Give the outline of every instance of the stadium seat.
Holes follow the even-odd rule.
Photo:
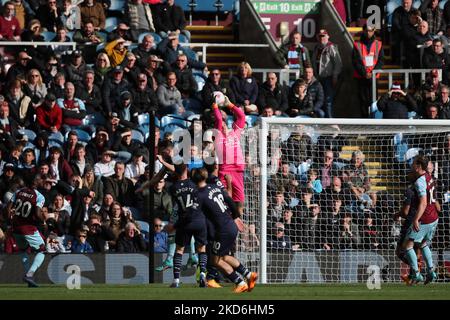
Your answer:
[[[248,128],[249,128],[253,127],[258,120],[259,118],[259,116],[255,115],[246,115],[246,124]]]
[[[193,73],[193,76],[197,83],[198,89],[197,87],[197,92],[203,91],[202,90],[206,82],[206,77],[201,73]]]
[[[191,123],[195,120],[199,120],[201,119],[201,115],[199,114],[192,114],[194,115],[189,115],[191,116],[187,117],[186,121],[187,120],[189,124],[193,124]]]
[[[57,33],[49,31],[45,31],[40,34],[44,37],[44,40],[48,42],[49,41],[53,40],[55,38],[56,34]]]
[[[144,113],[139,115],[138,116],[138,124],[142,126],[144,125],[148,126],[150,123],[150,115],[148,113]]]
[[[189,39],[184,35],[183,34],[179,34],[179,42],[182,43],[189,43]]]
[[[99,113],[93,113],[95,114],[90,114],[86,116],[83,120],[83,125],[104,125],[106,124],[106,120],[103,115],[102,115]]]
[[[119,23],[119,19],[116,17],[107,17],[105,21],[105,30],[109,33],[116,29],[116,28]]]
[[[172,125],[173,125],[180,127],[185,128],[187,127],[186,122],[184,119],[182,119],[180,115],[168,114],[170,115],[163,116],[161,120],[161,127],[164,128],[167,126]]]
[[[140,210],[135,207],[129,207],[127,208],[131,211],[133,219],[136,220],[142,220],[143,218],[141,213]]]
[[[189,60],[197,61],[198,59],[197,55],[192,49],[188,47],[184,47],[183,50],[183,51],[186,55]]]
[[[50,134],[48,140],[50,145],[50,142],[54,142],[60,144],[58,145],[63,145],[64,141],[64,137],[60,132],[57,132]]]
[[[123,12],[125,8],[125,5],[126,1],[124,0],[111,0],[111,6],[109,8],[110,11],[116,11]]]
[[[154,43],[157,45],[158,44],[162,41],[162,39],[160,35],[156,33],[151,33],[154,39]]]
[[[67,33],[67,37],[69,37],[70,41],[73,41],[73,37],[75,33],[75,31],[70,31],[68,32]]]
[[[98,44],[96,48],[96,52],[98,52],[103,51],[105,47],[105,43],[102,43]]]
[[[227,127],[231,129],[232,127],[232,125],[234,121],[234,117],[230,115],[228,115],[226,121]]]
[[[36,137],[36,133],[34,131],[27,129],[19,129],[18,132],[23,135],[28,137],[28,141],[34,141]]]
[[[28,141],[23,150],[30,149],[35,149],[35,145],[33,143],[29,142]]]
[[[141,132],[137,130],[132,130],[132,140],[137,141],[143,143],[145,142],[145,138],[142,132]]]

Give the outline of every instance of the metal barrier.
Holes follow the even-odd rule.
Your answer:
[[[200,53],[203,62],[206,63],[207,54],[205,50],[209,47],[225,47],[223,48],[239,47],[266,48],[270,46],[267,44],[240,44],[232,43],[228,44],[224,43],[180,43],[181,47],[182,46],[193,48],[200,47],[202,48],[201,55]]]
[[[268,73],[274,72],[273,73],[277,74],[278,80],[280,84],[283,84],[289,86],[290,80],[290,75],[294,75],[297,80],[300,76],[300,70],[298,69],[271,69],[256,68],[252,69],[252,74],[262,74],[262,82],[265,82],[267,78]],[[233,74],[233,70],[231,69],[230,68],[229,75],[230,80]]]
[[[76,50],[76,46],[79,45],[75,42],[49,42],[41,41],[43,42],[23,41],[18,42],[12,41],[4,41],[0,42],[0,47],[7,46],[53,46],[51,45],[60,46],[71,46],[74,52]]]
[[[376,78],[377,74],[388,74],[388,88],[391,88],[393,81],[393,74],[403,74],[404,78],[405,86],[406,89],[409,85],[409,79],[410,75],[415,74],[421,74],[421,81],[424,81],[427,73],[428,73],[433,69],[384,69],[382,70],[373,70],[372,75],[372,102],[377,101],[377,80]],[[441,73],[440,78],[441,80]]]

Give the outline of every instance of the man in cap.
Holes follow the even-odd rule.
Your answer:
[[[409,94],[403,91],[400,84],[394,83],[392,86],[390,91],[379,99],[377,103],[378,109],[383,112],[383,119],[408,119],[408,112],[417,112],[417,104],[414,98]]]
[[[112,71],[112,77],[106,77],[102,87],[103,97],[103,101],[107,115],[110,116],[116,105],[120,103],[120,95],[122,92],[129,91],[130,86],[127,80],[123,76],[123,68],[117,65]]]
[[[66,80],[75,83],[81,81],[82,81],[84,73],[88,70],[87,66],[83,58],[83,54],[82,51],[77,50],[73,52],[71,56],[70,63],[67,64],[64,69],[66,76]]]
[[[158,45],[158,50],[160,51],[162,59],[171,65],[175,63],[180,53],[184,53],[188,55],[187,48],[180,45],[179,40],[179,34],[175,32],[171,32],[168,37],[164,38]],[[206,66],[205,63],[191,59],[188,59],[188,65],[192,68],[204,70]]]
[[[339,51],[336,45],[329,40],[329,35],[326,29],[321,29],[317,35],[317,39],[319,43],[315,46],[312,57],[312,64],[314,71],[324,90],[325,102],[325,116],[329,118],[333,118],[333,101],[336,87],[338,82],[338,78],[343,66]]]
[[[129,91],[125,91],[120,94],[120,103],[116,107],[114,111],[117,115],[120,121],[119,124],[120,127],[125,127],[133,129],[137,129],[138,125],[138,112],[132,103],[132,96]]]
[[[18,76],[25,78],[28,71],[34,67],[31,62],[32,58],[32,57],[28,55],[26,51],[20,51],[17,57],[16,63],[10,67],[6,76],[7,83],[12,83]]]
[[[126,23],[122,22],[120,23],[119,23],[116,29],[110,33],[109,34],[107,38],[107,42],[110,42],[116,39],[121,38],[125,39],[126,41],[130,41],[132,42],[133,40],[129,30],[130,30],[130,28]]]
[[[149,112],[152,110],[157,110],[157,105],[158,103],[156,95],[152,85],[148,83],[150,81],[145,73],[139,73],[137,77],[137,81],[138,83],[137,87],[133,87],[131,90],[131,94],[133,98],[133,105],[138,113],[142,113]],[[153,77],[149,79],[153,81]]]
[[[59,131],[61,127],[63,114],[61,108],[55,104],[56,98],[53,94],[49,93],[45,97],[43,104],[39,106],[36,110],[36,118],[37,124],[40,130],[45,130],[54,133]]]
[[[366,24],[363,28],[363,33],[361,36],[360,41],[356,41],[353,50],[352,61],[354,72],[354,77],[357,81],[358,88],[357,92],[359,100],[360,112],[360,117],[367,118],[369,114],[369,107],[372,102],[372,75],[373,71],[382,69],[384,62],[384,52],[382,42],[376,39],[375,32],[375,26]],[[379,78],[379,73],[375,78]]]

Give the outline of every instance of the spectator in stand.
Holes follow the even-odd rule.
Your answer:
[[[439,118],[442,119],[450,119],[450,99],[449,94],[450,96],[450,90],[448,86],[443,84],[440,88],[440,94],[439,103],[440,107],[439,112]]]
[[[442,83],[449,84],[450,60],[443,46],[443,42],[439,39],[434,39],[431,47],[425,50],[422,59],[422,64],[423,68],[430,69],[438,69],[442,70]]]
[[[54,146],[49,149],[50,155],[47,161],[49,165],[49,173],[53,179],[57,181],[61,180],[67,183],[69,182],[73,174],[73,172],[69,164],[65,159],[61,148],[57,146]]]
[[[405,43],[405,31],[409,23],[409,13],[412,8],[413,0],[402,0],[402,5],[395,9],[393,13],[392,19],[391,42],[393,53],[391,55],[395,64],[401,64],[402,59],[405,55],[406,51]]]
[[[304,79],[299,79],[301,80],[295,82],[291,91],[289,95],[289,107],[287,111],[287,114],[292,117],[302,116],[311,117],[315,117],[313,100],[307,91],[307,85]]]
[[[176,61],[172,66],[172,68],[176,75],[177,79],[177,83],[176,85],[181,94],[184,99],[194,96],[198,88],[197,82],[196,81],[192,74],[192,69],[188,65],[188,57],[184,54],[179,54]]]
[[[114,199],[111,194],[105,193],[103,198],[101,206],[98,212],[98,214],[101,218],[102,221],[106,221],[109,217],[109,212],[111,211],[111,207],[114,202]]]
[[[108,241],[114,240],[114,234],[105,226],[101,224],[101,220],[99,216],[94,214],[95,215],[91,215],[87,224],[89,229],[87,239],[87,241],[91,246],[95,252],[105,253],[109,252],[109,246]]]
[[[145,73],[148,79],[149,86],[156,92],[159,86],[166,82],[166,75],[169,71],[170,65],[155,55],[151,55],[148,59],[146,67],[143,69],[143,73]]]
[[[440,36],[443,35],[445,28],[445,22],[443,16],[443,12],[439,6],[439,0],[428,0],[428,5],[426,9],[423,13],[424,20],[428,21],[430,33],[434,36],[436,35]]]
[[[111,144],[109,140],[109,135],[105,128],[101,126],[97,126],[95,137],[90,140],[86,146],[86,150],[88,155],[88,158],[92,159],[94,163],[95,163],[101,159],[102,154],[104,150],[109,150],[110,144]]]
[[[433,44],[433,37],[429,31],[429,25],[427,21],[423,20],[421,20],[417,27],[418,33],[415,35],[413,44],[414,46],[414,51],[415,53],[419,53],[417,57],[415,58],[413,67],[414,66],[420,67],[420,62],[421,57],[420,55],[421,51],[416,47],[419,46],[423,46],[425,51],[426,50],[431,48]]]
[[[0,17],[0,40],[7,41],[21,41],[20,35],[22,31],[18,20],[14,15],[15,7],[13,2],[7,1],[3,6],[3,13]]]
[[[383,112],[383,119],[408,119],[409,117],[408,112],[417,112],[417,104],[413,97],[408,93],[404,92],[401,88],[400,84],[397,83],[392,86],[390,91],[382,96],[377,103],[378,109]]]
[[[133,206],[134,196],[134,190],[135,190],[133,182],[124,176],[125,170],[125,164],[121,162],[116,162],[114,168],[114,175],[111,176],[104,180],[104,186],[105,192],[110,194],[121,204],[127,206]]]
[[[118,136],[113,145],[112,149],[118,153],[118,157],[119,155],[124,163],[131,159],[133,154],[142,147],[141,143],[132,139],[132,132],[131,128],[123,128],[122,130],[118,131],[116,135]],[[114,112],[113,115],[114,117]]]
[[[150,34],[144,36],[141,43],[139,43],[138,47],[132,50],[132,52],[135,56],[136,57],[138,66],[143,70],[147,67],[147,64],[151,55],[156,55],[160,52],[156,49],[156,45],[154,42],[154,37]]]
[[[173,209],[173,204],[171,195],[166,191],[165,186],[165,180],[161,179],[154,187],[154,194],[153,192],[154,200],[154,216],[159,218],[164,221],[170,221]]]
[[[70,164],[74,174],[75,175],[83,176],[87,171],[89,167],[93,172],[93,160],[88,157],[87,157],[85,148],[86,147],[81,144],[76,144],[75,149],[73,156],[70,161]],[[97,191],[96,194],[98,193]]]
[[[315,46],[312,58],[312,65],[315,73],[324,90],[325,106],[325,117],[329,118],[333,118],[333,102],[335,94],[335,89],[338,83],[338,78],[342,70],[343,65],[339,51],[336,45],[329,41],[328,31],[322,28],[317,36],[319,43]]]
[[[163,228],[164,226],[161,219],[159,218],[155,218],[153,223],[154,229],[154,252],[157,253],[167,253],[169,244],[168,243],[168,234]]]
[[[235,98],[229,87],[224,81],[221,77],[221,71],[218,69],[213,69],[209,74],[208,78],[206,81],[201,93],[203,104],[205,107],[210,106],[214,103],[215,99],[213,93],[217,91],[221,92],[227,96],[231,102],[235,102]]]
[[[70,250],[71,253],[83,254],[84,253],[94,253],[94,251],[92,247],[89,242],[86,241],[87,235],[87,231],[82,229],[76,232],[76,236],[71,245]]]
[[[281,222],[276,222],[274,228],[275,228],[275,232],[268,241],[267,245],[267,249],[272,250],[292,250],[292,244],[291,240],[289,236],[285,234],[285,228],[283,223]]]
[[[72,83],[76,83],[82,80],[85,72],[88,70],[87,66],[83,58],[83,54],[81,51],[77,50],[72,53],[72,54],[70,62],[65,67],[66,80],[72,82]]]
[[[75,151],[78,144],[78,135],[76,131],[69,131],[66,140],[63,145],[62,150],[63,148],[64,158],[70,163],[75,157]]]
[[[97,31],[96,31],[94,23],[92,21],[88,21],[83,24],[83,28],[76,31],[73,36],[73,41],[74,41],[80,44],[91,45],[97,45],[104,42],[107,39],[103,39],[102,35]]]
[[[143,149],[139,149],[133,153],[133,157],[131,161],[126,165],[125,173],[125,177],[129,179],[135,184],[139,179],[145,173],[145,169],[147,165],[143,160],[144,158],[145,152]]]
[[[125,39],[120,37],[114,40],[113,40],[106,45],[104,49],[108,56],[110,60],[111,64],[112,67],[121,66],[124,61],[128,52],[127,45],[128,47],[131,43],[127,42]]]
[[[269,72],[267,75],[267,80],[260,86],[259,90],[258,105],[261,109],[267,106],[272,107],[275,115],[279,116],[287,111],[288,107],[288,102],[287,91],[284,85],[279,83],[277,75],[273,72]]]
[[[61,127],[62,123],[62,118],[63,114],[61,108],[55,104],[56,98],[53,94],[46,94],[44,101],[36,110],[36,119],[37,125],[40,130],[45,130],[54,133],[59,131]]]
[[[21,40],[24,41],[42,42],[46,40],[45,39],[42,34],[42,30],[40,21],[36,19],[32,19],[28,24],[28,29],[24,30],[21,34]],[[48,47],[44,46],[36,46],[38,47],[28,46],[27,49],[27,53],[32,56],[35,62],[40,66],[42,66],[47,57],[52,54],[52,50]]]
[[[111,67],[110,63],[109,58],[106,53],[100,52],[97,56],[97,57],[95,61],[93,69],[95,73],[95,78],[94,83],[100,88],[102,88],[104,81],[108,76],[109,72],[111,71]]]
[[[27,75],[27,79],[26,83],[23,87],[24,93],[31,98],[32,105],[35,109],[41,105],[44,101],[44,97],[45,97],[47,93],[47,89],[40,73],[37,69],[31,69]]]
[[[307,86],[307,93],[311,98],[313,102],[315,115],[322,118],[325,116],[324,105],[324,93],[323,88],[320,82],[316,79],[314,75],[314,71],[312,67],[307,65],[305,68],[305,72],[303,78]]]
[[[353,222],[352,214],[346,212],[342,221],[342,226],[340,235],[339,240],[341,249],[359,249],[361,242],[361,237],[359,233],[359,229],[357,224]]]
[[[134,106],[132,102],[132,94],[128,91],[123,91],[120,96],[120,103],[116,107],[114,111],[117,115],[119,119],[119,127],[124,128],[137,129],[138,125],[138,112]]]
[[[20,78],[24,79],[28,73],[30,69],[34,68],[35,66],[34,62],[29,63],[32,59],[33,58],[24,51],[20,51],[18,54],[16,62],[8,69],[8,74],[7,72],[6,79],[7,83],[11,83],[18,78]]]
[[[131,52],[127,52],[126,58],[123,64],[124,74],[125,79],[129,82],[130,86],[135,87],[137,84],[137,77],[140,72],[140,68],[137,64],[135,55]]]
[[[151,10],[150,5],[142,0],[132,0],[127,3],[125,10],[125,16],[128,20],[128,25],[130,26],[133,42],[137,42],[139,34],[146,32],[155,32],[155,29]]]
[[[237,68],[237,74],[232,77],[230,81],[230,88],[233,93],[235,97],[235,104],[242,108],[246,114],[258,114],[258,108],[256,105],[256,101],[258,97],[258,85],[256,79],[252,75],[252,69],[250,65],[246,62],[241,62]]]
[[[372,71],[381,69],[383,67],[384,53],[381,41],[377,40],[375,36],[375,27],[367,24],[363,28],[363,33],[361,36],[360,41],[356,41],[353,51],[352,62],[354,70],[354,78],[356,78],[358,87],[357,92],[359,100],[360,112],[362,118],[367,118],[369,114],[369,110],[372,100]]]
[[[146,244],[142,234],[133,222],[128,222],[125,227],[125,229],[119,236],[117,243],[117,247],[116,252],[121,253],[131,253],[146,252]]]
[[[13,0],[12,2],[15,8],[15,16],[19,23],[20,29],[24,29],[26,25],[26,22],[32,19],[30,18],[35,16],[35,13],[33,9],[28,2],[29,1],[17,0]]]
[[[317,171],[319,180],[324,190],[327,189],[332,188],[332,181],[334,176],[338,174],[338,170],[339,170],[337,165],[334,161],[334,155],[332,150],[325,150],[323,153],[323,157],[314,163],[312,167]]]
[[[140,114],[148,112],[152,110],[158,110],[158,104],[157,97],[154,91],[152,86],[149,86],[148,81],[147,75],[144,73],[139,73],[137,77],[137,85],[131,89],[131,95],[133,98],[133,104],[136,111]]]
[[[110,150],[105,149],[102,153],[100,161],[95,163],[94,168],[95,176],[100,177],[109,177],[115,174],[114,168],[116,163],[112,158],[116,153]]]
[[[133,40],[131,35],[129,26],[125,23],[122,22],[117,26],[118,27],[108,34],[107,38],[107,42],[110,42],[115,40],[121,38],[127,41],[132,42]]]
[[[62,25],[70,31],[73,31],[81,28],[81,14],[80,9],[76,4],[72,4],[72,0],[64,0],[61,15],[60,17]]]
[[[51,82],[50,89],[49,87],[48,93],[50,93],[54,94],[57,99],[64,98],[65,92],[65,86],[66,80],[64,72],[58,72],[53,78]]]
[[[436,69],[432,69],[428,75],[425,81],[419,88],[414,95],[416,101],[418,106],[418,116],[425,116],[427,103],[433,102],[439,98],[439,90],[441,83],[439,77],[439,71]]]
[[[56,32],[58,27],[62,25],[61,16],[61,10],[57,6],[57,0],[47,0],[45,3],[40,5],[36,13],[36,17],[38,17],[41,22],[43,27],[48,31],[52,32]]]
[[[364,154],[360,151],[354,151],[352,154],[351,164],[350,164],[343,168],[342,175],[343,181],[350,190],[353,197],[355,201],[362,200],[364,195],[370,190],[370,180],[367,169],[364,163]]]
[[[14,80],[10,85],[8,92],[5,97],[9,104],[10,108],[11,117],[17,122],[19,127],[24,128],[28,128],[34,122],[33,117],[35,113],[34,109],[31,105],[31,98],[23,93],[21,83],[19,80]]]
[[[170,32],[172,31],[183,34],[190,40],[191,36],[189,31],[185,29],[186,27],[186,22],[183,10],[181,7],[175,4],[175,0],[168,0],[165,2],[160,4],[153,7],[154,11],[154,22],[156,31],[163,37],[167,37]]]
[[[95,72],[92,70],[88,70],[84,73],[83,80],[78,83],[75,92],[75,96],[83,102],[85,106],[87,114],[100,114],[103,112],[102,103],[102,96],[101,92],[99,88],[95,83]]]
[[[57,31],[55,37],[50,41],[55,42],[59,42],[63,43],[72,41],[70,37],[68,35],[68,30],[63,26],[57,27]],[[51,48],[53,50],[53,54],[57,57],[61,57],[67,54],[67,50],[68,52],[70,48],[70,46],[60,45],[52,45]]]
[[[105,23],[106,19],[104,9],[101,3],[94,0],[86,0],[79,5],[80,9],[81,18],[81,22],[83,26],[90,22],[96,30],[100,30],[105,28]]]
[[[177,78],[175,72],[169,72],[167,75],[167,82],[160,85],[157,90],[158,103],[160,107],[158,111],[159,115],[162,116],[168,114],[176,114],[181,115],[185,112],[182,102],[181,98],[181,94],[177,87],[176,88]]]
[[[308,49],[301,43],[302,39],[302,35],[298,32],[293,32],[290,38],[290,42],[280,47],[280,48],[277,54],[277,59],[278,63],[286,68],[299,70],[299,76],[302,77],[304,73],[305,66],[311,64]]]
[[[419,55],[420,51],[417,47],[418,29],[419,25],[422,21],[421,14],[419,10],[412,8],[408,15],[409,20],[408,24],[404,26],[404,28],[402,36],[404,40],[405,46],[404,45],[405,51],[405,62],[403,65],[404,68],[412,68],[420,66],[420,57]]]
[[[124,230],[126,224],[133,221],[132,215],[130,210],[126,207],[122,207],[118,201],[116,201],[111,205],[109,214],[107,220],[103,222],[104,226],[108,229],[108,232],[114,235],[114,238],[108,241],[109,249],[115,250],[117,247],[117,241],[120,235]]]
[[[84,103],[79,99],[75,97],[75,86],[70,82],[66,82],[65,89],[65,95],[63,99],[58,99],[57,102],[58,106],[62,109],[63,113],[63,128],[62,132],[64,133],[74,129],[83,128],[83,120],[86,116],[86,111]]]
[[[80,176],[75,176],[72,178],[73,182],[73,187],[75,188],[71,194],[72,199],[70,204],[72,209],[72,212],[70,218],[70,234],[75,234],[76,230],[82,228],[92,215],[93,216],[96,212],[92,205],[93,192],[83,186],[82,180]]]
[[[429,120],[435,119],[439,119],[439,104],[437,103],[429,103],[426,108],[426,114],[425,119],[431,119]]]
[[[113,69],[112,73],[112,77],[110,76],[105,79],[102,87],[103,97],[104,111],[107,116],[111,116],[111,114],[116,107],[120,102],[120,95],[124,92],[129,90],[129,84],[127,80],[123,78],[123,67],[118,66]]]

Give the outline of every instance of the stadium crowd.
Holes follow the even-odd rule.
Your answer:
[[[164,223],[173,219],[174,203],[168,189],[170,181],[163,179],[154,184],[154,208],[148,208],[148,193],[142,185],[149,179],[149,162],[155,161],[157,171],[169,161],[174,148],[172,131],[180,127],[188,128],[193,138],[213,126],[214,92],[220,91],[247,114],[247,125],[253,125],[259,117],[333,117],[333,97],[343,68],[338,48],[331,40],[327,30],[320,29],[314,49],[310,52],[302,43],[302,35],[294,31],[288,43],[280,48],[277,59],[282,67],[299,69],[300,77],[288,87],[279,82],[275,73],[269,73],[265,83],[258,83],[248,62],[239,63],[235,76],[226,82],[219,69],[208,70],[190,48],[179,43],[191,39],[182,9],[172,0],[166,2],[133,0],[126,3],[124,14],[118,17],[117,26],[106,26],[107,18],[116,15],[109,1],[40,1],[16,0],[4,3],[0,23],[0,40],[17,41],[19,46],[0,46],[2,61],[0,80],[0,201],[4,207],[15,192],[28,180],[36,179],[39,191],[45,196],[44,215],[46,223],[40,227],[49,252],[145,252],[148,243],[154,242],[156,252],[167,252],[168,235],[162,230]],[[371,188],[363,153],[354,152],[351,162],[334,162],[345,141],[337,141],[335,146],[314,151],[312,139],[299,128],[289,136],[277,157],[278,169],[270,179],[269,189],[273,197],[269,206],[270,249],[297,250],[356,248],[372,249],[391,248],[400,229],[400,221],[375,220],[377,210],[385,212],[386,207]],[[393,13],[394,21],[401,15],[404,23],[393,28],[397,34],[408,30],[414,46],[423,40],[429,46],[424,51],[421,67],[433,68],[424,84],[419,83],[413,95],[396,83],[377,103],[385,118],[407,118],[412,110],[419,118],[450,118],[449,71],[442,47],[445,42],[444,31],[436,27],[425,29],[437,2],[431,1],[431,10],[407,9],[410,0],[404,0],[402,6]],[[0,223],[0,252],[13,253],[18,251],[6,218],[3,213]],[[205,139],[202,150],[192,146],[189,169],[203,166],[203,155],[213,153],[213,139]],[[372,79],[366,63],[355,45],[353,60],[356,78]],[[249,251],[259,247],[256,225],[249,223],[242,243]],[[19,41],[45,41],[77,43],[77,50],[57,44],[45,46],[22,46]],[[366,26],[360,42],[369,48],[375,40],[375,29]],[[149,113],[154,111],[159,119],[155,137],[148,137]],[[148,210],[155,212],[155,239],[148,241]],[[247,183],[259,175],[257,167],[247,166],[243,172]],[[368,104],[367,81],[360,81],[361,105]],[[157,159],[149,159],[148,145],[151,138],[156,140]],[[226,126],[231,127],[233,115],[222,111]],[[418,67],[408,54],[412,51],[405,50],[408,67]],[[373,67],[381,68],[383,64],[383,49]],[[298,170],[302,163],[308,163],[307,170]]]

